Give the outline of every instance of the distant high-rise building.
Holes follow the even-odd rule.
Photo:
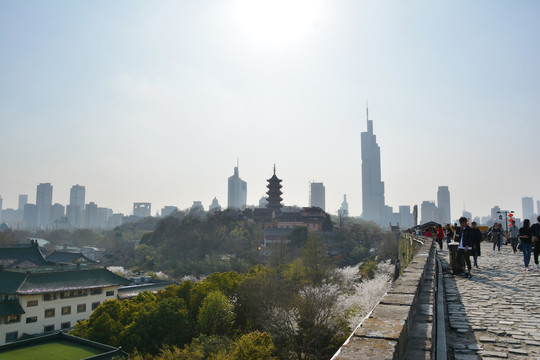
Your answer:
[[[421,220],[422,224],[424,224],[431,221],[436,221],[436,217],[437,210],[436,212],[437,206],[436,208],[435,202],[429,201],[423,201],[421,205]]]
[[[363,210],[362,217],[366,220],[374,221],[380,225],[386,225],[384,217],[385,209],[384,184],[381,180],[381,171],[380,148],[376,141],[376,136],[373,132],[373,121],[369,120],[368,109],[366,106],[367,131],[361,133],[361,146],[362,168],[362,192]]]
[[[462,216],[468,219],[468,220],[472,219],[472,213],[468,211],[464,210],[463,211]]]
[[[116,213],[118,214],[113,214],[109,220],[109,224],[110,228],[115,228],[122,225],[123,223],[123,214],[121,213]]]
[[[49,226],[51,222],[50,219],[52,202],[53,186],[49,183],[40,183],[37,187],[36,199],[37,213],[37,226],[41,227],[45,227]]]
[[[411,210],[410,206],[402,205],[403,206],[399,206],[399,210],[400,220],[399,222],[400,228],[405,229],[410,228],[414,226],[413,221],[413,215],[411,214]]]
[[[282,200],[281,195],[283,194],[281,190],[282,187],[281,182],[283,181],[276,176],[276,168],[274,164],[274,169],[273,176],[267,180],[268,184],[267,185],[268,190],[267,193],[268,197],[267,198],[267,203],[266,207],[274,210],[277,216],[281,215],[283,205],[281,203]]]
[[[21,221],[23,220],[24,214],[24,207],[28,202],[28,195],[24,194],[20,194],[18,197],[18,207],[17,211],[18,215],[18,220]]]
[[[57,203],[55,203],[55,204],[51,206],[51,214],[50,218],[51,224],[55,222],[56,221],[61,220],[65,215],[65,209],[64,205]]]
[[[265,196],[264,196],[260,198],[259,203],[259,208],[265,208],[267,206],[268,202]]]
[[[190,211],[195,213],[204,212],[204,207],[201,201],[193,201],[192,207],[191,207]]]
[[[151,215],[151,203],[147,202],[135,202],[137,203],[133,203],[133,215],[139,217],[143,218],[152,216]]]
[[[491,216],[491,220],[498,221],[499,217],[499,213],[501,209],[500,208],[499,206],[495,205],[491,210],[490,212]]]
[[[439,223],[445,224],[449,224],[451,221],[450,194],[448,186],[439,186],[437,194],[437,204],[439,211]]]
[[[66,216],[69,222],[73,227],[78,228],[84,227],[83,226],[84,219],[83,215],[85,207],[85,187],[78,184],[72,186],[70,190],[70,202],[66,209]]]
[[[313,207],[318,207],[325,211],[325,188],[322,182],[320,183],[313,182],[311,183],[310,184],[310,206]]]
[[[23,212],[23,220],[27,228],[34,228],[38,226],[38,215],[37,206],[34,204],[25,204]]]
[[[106,229],[110,228],[109,221],[113,214],[113,213],[112,209],[100,207],[97,208],[96,217],[97,217],[96,222],[96,227],[100,229]]]
[[[175,212],[178,211],[178,207],[174,206],[164,206],[161,210],[161,217],[164,217],[170,215]]]
[[[536,204],[537,206],[537,214],[540,215],[540,200],[537,200]]]
[[[2,220],[2,216],[3,204],[3,200],[1,196],[0,197],[0,220]]]
[[[227,207],[230,208],[241,209],[245,209],[247,201],[247,183],[239,177],[239,164],[234,168],[234,174],[228,178],[228,203]]]
[[[413,210],[413,218],[414,226],[417,226],[418,224],[418,205],[414,205]]]
[[[209,211],[212,212],[221,211],[221,206],[218,201],[216,197],[214,197],[209,207]]]
[[[523,219],[531,219],[534,215],[534,207],[533,198],[531,197],[522,197],[522,211]]]
[[[91,203],[86,204],[84,212],[84,227],[88,229],[93,229],[98,228],[98,213],[97,215],[98,209],[97,211],[98,207],[94,202],[89,202]]]
[[[344,198],[340,208],[338,211],[338,215],[341,217],[348,217],[349,215],[349,206],[347,201],[346,194],[344,194]]]
[[[78,207],[84,208],[85,204],[85,186],[82,186],[78,184],[71,186],[70,193],[70,205],[80,206]]]

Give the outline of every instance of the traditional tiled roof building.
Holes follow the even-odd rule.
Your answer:
[[[282,211],[281,212],[282,206],[281,201],[283,200],[281,197],[282,193],[281,189],[282,187],[281,182],[283,181],[276,176],[276,168],[274,164],[274,172],[272,177],[267,180],[268,184],[267,187],[268,189],[267,193],[268,197],[267,198],[268,204],[265,206],[275,211],[275,216],[280,216]]]
[[[130,281],[115,274],[103,267],[80,264],[75,265],[59,265],[36,267],[20,269],[0,269],[0,345],[17,339],[24,334],[36,334],[71,328],[77,321],[86,319],[97,306],[103,301],[116,298],[119,285],[128,285]]]
[[[32,241],[31,245],[22,246],[0,247],[0,267],[5,268],[26,268],[51,265],[43,256],[36,242]]]

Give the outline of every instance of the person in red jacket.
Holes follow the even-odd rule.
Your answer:
[[[441,251],[443,248],[444,231],[441,225],[439,224],[437,228],[437,241],[439,245]]]

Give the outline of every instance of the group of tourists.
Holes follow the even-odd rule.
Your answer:
[[[459,220],[460,225],[455,228],[455,235],[454,240],[459,243],[456,259],[461,270],[460,276],[470,278],[471,276],[471,268],[470,256],[474,256],[474,266],[478,268],[477,258],[480,254],[480,243],[482,240],[482,234],[474,221],[469,228],[466,217],[461,217]],[[539,257],[540,255],[540,216],[538,216],[536,224],[531,225],[529,219],[525,219],[521,228],[517,229],[513,221],[510,230],[509,235],[513,252],[516,253],[520,248],[523,253],[524,264],[526,272],[530,270],[529,263],[530,265],[531,254],[534,254],[534,262],[537,268],[540,269]],[[502,228],[502,224],[496,222],[490,230],[490,237],[493,243],[493,253],[495,253],[495,247],[500,255],[501,248],[504,235]]]
[[[470,278],[472,265],[478,269],[478,258],[481,254],[481,248],[480,244],[483,238],[483,235],[476,222],[472,222],[469,227],[467,218],[461,217],[458,224],[437,225],[436,227],[427,228],[422,235],[430,237],[438,243],[439,251],[443,251],[443,245],[445,238],[447,243],[447,248],[452,241],[459,243],[457,251],[456,260],[460,270],[459,275],[466,278]],[[537,268],[540,269],[539,257],[540,255],[540,216],[538,216],[537,223],[531,225],[529,219],[524,220],[522,227],[518,229],[515,225],[515,221],[511,219],[511,225],[507,235],[511,244],[512,250],[515,253],[521,250],[523,255],[525,270],[529,272],[530,268],[531,255],[534,255],[534,262]],[[501,249],[505,235],[501,223],[496,223],[489,229],[488,238],[493,242],[493,254],[496,250],[501,255]],[[471,255],[474,259],[471,265]]]

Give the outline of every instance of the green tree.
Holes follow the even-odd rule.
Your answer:
[[[253,332],[244,335],[234,343],[233,359],[238,360],[271,360],[278,359],[274,356],[275,348],[272,339],[268,333]]]
[[[378,266],[377,262],[373,260],[368,260],[361,265],[359,271],[363,279],[373,279]]]
[[[209,335],[224,335],[229,333],[233,325],[235,316],[234,313],[234,306],[224,294],[219,291],[214,291],[209,293],[203,301],[197,317],[199,329],[203,333]]]

